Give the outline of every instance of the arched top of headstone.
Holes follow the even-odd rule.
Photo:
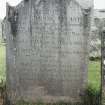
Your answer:
[[[87,9],[88,9],[92,7],[93,5],[93,0],[73,0],[75,1],[82,7],[80,8]],[[32,0],[23,0],[15,7],[18,8],[19,8],[24,5],[24,2],[28,2]],[[42,1],[40,0],[33,0],[36,2]]]

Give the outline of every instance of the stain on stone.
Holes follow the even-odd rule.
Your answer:
[[[88,25],[89,19],[89,17],[91,9],[90,8],[88,9],[84,9],[83,13],[84,15],[84,20],[83,18],[84,22],[84,28],[88,27],[89,23]]]
[[[11,26],[11,33],[14,35],[12,36],[16,36],[17,31],[18,19],[18,12],[14,7],[10,7],[9,5],[8,16],[8,21],[10,22]]]

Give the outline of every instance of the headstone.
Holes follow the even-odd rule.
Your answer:
[[[80,97],[83,93],[86,87],[87,83],[87,79],[88,49],[88,39],[90,26],[91,8],[90,2],[86,2],[85,0],[23,0],[17,7],[12,7],[7,4],[7,13],[6,20],[4,23],[4,32],[6,35],[6,39],[7,47],[6,45],[7,53],[6,51],[7,65],[7,91],[8,99],[13,102],[18,100],[33,101],[37,102],[37,100],[41,100],[44,102],[50,103],[62,101],[67,102],[72,102],[79,101]]]

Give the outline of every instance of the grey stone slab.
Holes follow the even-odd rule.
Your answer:
[[[6,41],[7,45],[6,47],[7,51],[6,55],[7,63],[7,84],[8,98],[12,101],[20,100],[22,99],[27,101],[33,101],[37,102],[37,100],[41,100],[44,102],[53,102],[62,101],[66,102],[75,101],[79,100],[81,95],[86,87],[87,83],[87,75],[88,53],[88,40],[90,25],[91,6],[87,9],[83,8],[74,0],[29,0],[25,1],[25,0],[15,7],[12,7],[7,4],[7,15],[4,22],[4,30],[3,30],[6,35]]]

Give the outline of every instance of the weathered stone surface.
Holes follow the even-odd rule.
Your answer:
[[[41,100],[45,102],[49,102],[66,101],[64,102],[72,101],[76,101],[80,99],[80,95],[84,93],[83,92],[87,84],[87,66],[88,58],[87,60],[88,54],[88,40],[90,25],[89,23],[90,19],[91,10],[90,6],[87,8],[83,8],[77,1],[73,0],[25,0],[16,7],[12,7],[7,4],[7,14],[6,19],[4,23],[4,33],[6,34],[7,52],[7,84],[8,98],[13,101],[22,99],[37,102],[37,100]]]

